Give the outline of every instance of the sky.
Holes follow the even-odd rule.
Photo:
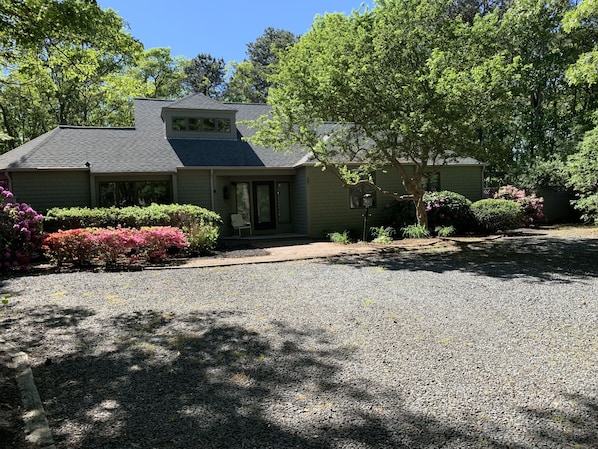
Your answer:
[[[201,53],[207,53],[217,59],[222,58],[227,63],[246,59],[247,44],[255,41],[269,27],[289,31],[297,35],[304,34],[310,29],[315,17],[330,12],[338,12],[349,14],[362,6],[371,8],[374,0],[216,0],[98,0],[102,9],[110,8],[118,12],[130,28],[129,32],[144,44],[145,49],[160,47],[170,47],[172,56],[184,56],[190,59]]]

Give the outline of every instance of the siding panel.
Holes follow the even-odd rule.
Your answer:
[[[29,204],[37,211],[43,213],[53,207],[91,207],[91,193],[89,172],[85,171],[70,172],[64,171],[38,171],[34,172],[15,172],[11,173],[13,191],[19,192],[16,200]]]

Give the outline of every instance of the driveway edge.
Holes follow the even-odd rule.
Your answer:
[[[24,409],[23,419],[24,423],[24,428],[26,435],[25,439],[36,447],[44,449],[56,449],[42,402],[35,384],[33,375],[27,354],[18,350],[15,346],[5,341],[0,339],[0,352],[5,353],[9,368],[13,370],[16,381],[19,388]]]

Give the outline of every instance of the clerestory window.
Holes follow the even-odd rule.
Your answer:
[[[188,131],[208,133],[229,133],[231,129],[231,120],[227,118],[199,117],[172,117],[172,127],[173,131]]]

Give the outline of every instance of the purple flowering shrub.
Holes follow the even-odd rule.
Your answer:
[[[464,196],[455,192],[449,191],[440,191],[438,192],[425,192],[423,199],[426,205],[426,209],[429,229],[433,230],[438,227],[453,226],[459,232],[466,232],[471,230],[474,225],[474,218],[471,212],[471,201]]]
[[[521,205],[524,211],[524,226],[529,227],[545,221],[545,217],[543,212],[544,204],[544,199],[533,194],[528,195],[525,190],[509,185],[500,187],[494,195],[494,199],[504,199],[514,201]]]
[[[26,269],[30,261],[40,246],[42,235],[42,224],[43,216],[39,214],[28,205],[24,203],[13,202],[13,194],[8,190],[0,186],[0,270],[7,270],[11,268]]]

